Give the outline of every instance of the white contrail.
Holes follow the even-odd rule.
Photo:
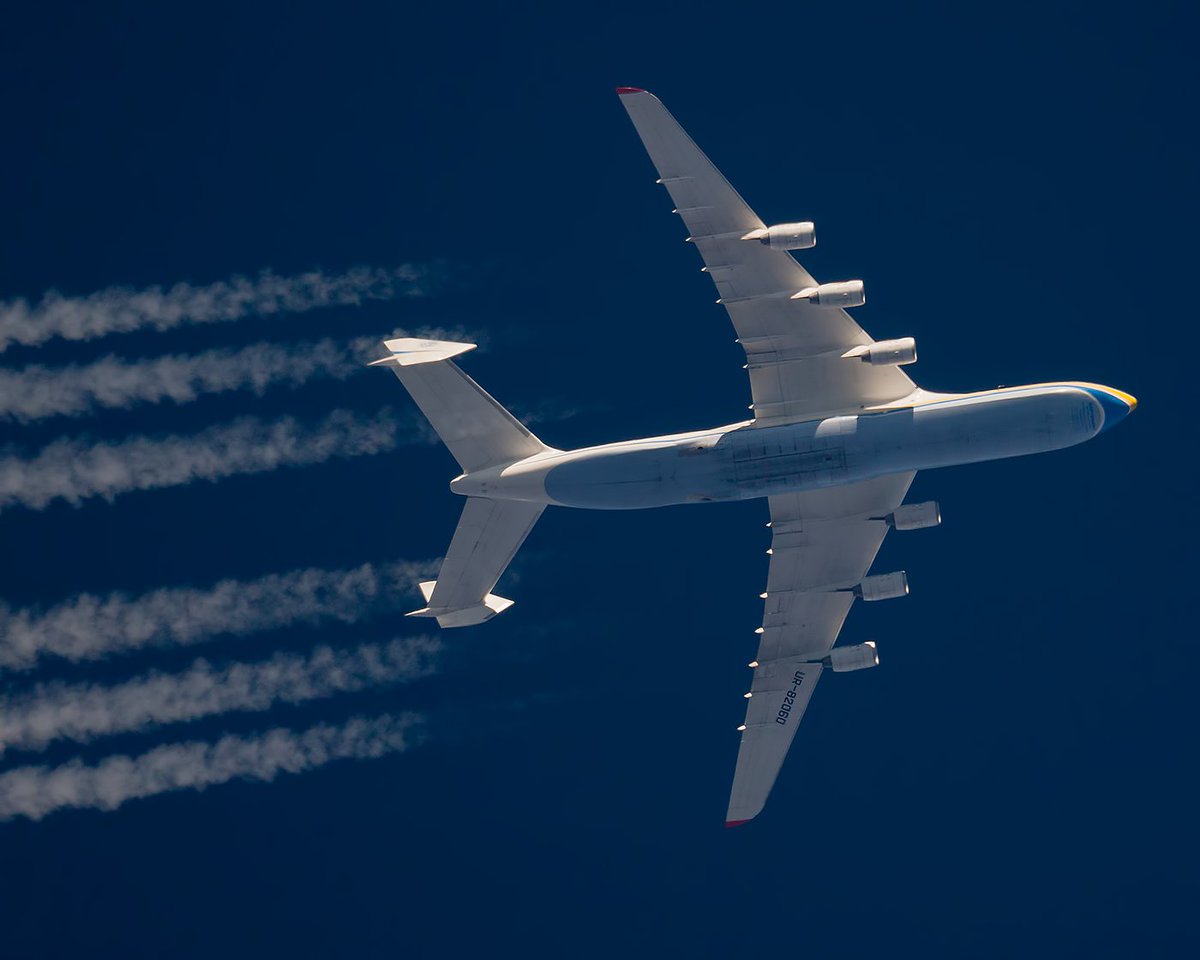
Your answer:
[[[433,673],[440,643],[435,637],[417,636],[379,644],[364,644],[347,650],[321,646],[308,655],[281,652],[262,662],[236,662],[217,668],[201,658],[183,672],[173,674],[154,671],[118,685],[42,683],[21,694],[0,697],[0,755],[7,749],[37,750],[60,738],[85,743],[102,736],[143,731],[156,726],[237,711],[263,711],[279,703],[294,704],[361,690],[371,686],[417,679]]]
[[[425,266],[404,265],[394,268],[358,267],[337,275],[318,271],[283,277],[266,270],[254,279],[239,277],[206,285],[177,284],[167,289],[157,286],[141,290],[122,287],[109,288],[84,296],[70,297],[51,290],[34,305],[21,298],[0,302],[0,353],[13,344],[36,345],[56,337],[76,341],[93,339],[112,333],[146,329],[165,330],[182,325],[233,320],[247,316],[301,312],[324,306],[359,304],[365,300],[424,295],[428,285],[437,283],[436,272]]]
[[[363,565],[350,569],[307,568],[250,580],[223,580],[208,588],[162,588],[135,597],[116,592],[103,597],[84,593],[45,610],[13,609],[0,604],[0,669],[23,670],[32,668],[41,657],[50,656],[73,662],[90,661],[147,647],[190,646],[222,635],[237,636],[332,619],[350,624],[409,602],[412,583],[430,578],[437,561]]]
[[[74,504],[95,496],[110,500],[127,492],[175,486],[202,480],[212,481],[238,474],[251,474],[289,466],[310,465],[331,459],[388,452],[396,446],[396,421],[387,409],[367,418],[341,409],[314,425],[306,426],[290,416],[273,421],[245,418],[209,428],[194,435],[157,437],[136,436],[113,442],[90,443],[76,438],[55,441],[29,458],[11,455],[0,457],[0,510],[17,504],[39,510],[59,498]]]
[[[356,717],[338,726],[320,724],[301,731],[277,728],[249,736],[228,735],[213,743],[194,741],[163,745],[138,756],[113,755],[90,767],[75,759],[57,767],[23,766],[0,774],[0,821],[22,816],[37,820],[55,811],[67,808],[115,809],[128,800],[184,789],[199,789],[236,779],[271,781],[280,773],[300,773],[339,759],[380,757],[412,747],[421,716],[406,713],[368,718]]]
[[[271,387],[298,386],[316,378],[345,379],[382,354],[384,335],[339,342],[330,339],[292,344],[261,342],[237,349],[213,349],[190,355],[182,354],[133,359],[110,355],[91,363],[56,367],[34,364],[17,369],[0,367],[0,416],[25,423],[53,416],[81,416],[102,409],[128,409],[140,404],[170,401],[179,404],[192,402],[202,395],[245,389],[261,396]],[[445,340],[460,340],[471,336],[461,329],[422,328],[392,331],[391,337],[407,336]]]
[[[172,355],[133,360],[110,355],[90,364],[55,367],[32,365],[19,369],[0,369],[0,416],[26,423],[51,416],[81,416],[103,408],[127,409],[139,404],[171,401],[181,404],[196,400],[201,395],[236,390],[250,390],[261,396],[269,387],[296,386],[318,377],[343,379],[363,367],[350,345],[326,339],[315,342],[292,344],[257,343],[240,349],[215,349],[191,355]]]

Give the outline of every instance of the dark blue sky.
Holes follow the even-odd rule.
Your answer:
[[[856,316],[874,336],[917,336],[921,385],[951,391],[1076,377],[1128,389],[1142,405],[1120,429],[1068,452],[919,475],[911,497],[942,502],[942,528],[888,539],[876,569],[907,569],[913,596],[851,613],[844,639],[879,641],[881,669],[822,683],[765,815],[742,830],[721,829],[766,569],[765,505],[755,502],[615,515],[549,510],[499,590],[518,606],[485,627],[448,634],[445,671],[423,683],[12,757],[7,766],[141,752],[154,744],[412,708],[430,714],[430,742],[400,757],[340,763],[269,785],[238,783],[131,802],[115,812],[72,811],[0,824],[0,957],[740,956],[1193,956],[1196,950],[1195,455],[1192,279],[1196,257],[1195,16],[1187,3],[1135,4],[635,4],[545,9],[512,4],[58,4],[7,10],[0,36],[0,107],[7,137],[0,191],[0,299],[252,274],[445,260],[453,278],[438,297],[6,352],[4,366],[390,331],[394,326],[456,325],[488,335],[463,366],[506,405],[577,408],[576,416],[535,427],[547,443],[572,446],[739,420],[749,399],[738,347],[612,87],[630,83],[655,91],[767,222],[813,218],[822,242],[804,261],[820,279],[865,278],[871,302]],[[52,604],[77,593],[210,584],[218,578],[439,555],[449,541],[461,503],[445,488],[456,467],[442,448],[416,445],[378,456],[0,516],[2,599],[13,607]],[[0,442],[30,453],[58,436],[189,433],[236,416],[410,407],[392,376],[372,370],[349,380],[0,430]],[[427,623],[385,615],[355,626],[292,629],[204,646],[218,660],[417,633]],[[196,648],[0,677],[11,693],[38,679],[105,680],[188,664]]]

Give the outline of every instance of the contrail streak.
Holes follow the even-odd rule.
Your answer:
[[[183,722],[234,711],[263,711],[279,703],[295,704],[385,684],[417,679],[432,674],[441,644],[435,637],[420,636],[340,650],[321,645],[308,655],[281,653],[261,662],[235,663],[218,668],[201,659],[181,673],[153,672],[118,685],[44,683],[20,695],[0,697],[0,755],[7,749],[37,750],[60,738],[85,743],[102,736],[142,731],[168,723]]]
[[[228,735],[213,743],[194,741],[163,745],[138,756],[114,755],[91,767],[76,759],[57,767],[23,766],[0,774],[0,821],[22,816],[35,820],[65,808],[115,809],[129,800],[184,789],[199,790],[236,779],[271,781],[280,773],[302,773],[336,760],[376,758],[412,747],[422,718],[414,713],[367,718],[357,717],[337,726],[320,724],[299,732],[278,727],[252,736]]]
[[[250,580],[223,580],[208,588],[162,588],[135,597],[116,592],[103,597],[84,593],[45,610],[13,609],[0,604],[0,669],[28,670],[46,655],[73,662],[91,661],[148,647],[192,646],[222,635],[243,636],[274,629],[331,620],[352,623],[409,602],[412,583],[430,577],[436,561],[369,564],[338,570],[307,568]]]
[[[181,354],[139,359],[122,358],[110,355],[92,363],[52,367],[34,364],[18,369],[0,369],[0,416],[23,423],[55,416],[82,416],[103,409],[127,409],[142,404],[170,401],[179,404],[195,401],[200,395],[247,389],[260,396],[275,386],[295,387],[317,378],[345,379],[382,353],[382,337],[362,337],[342,343],[329,339],[291,344],[261,342],[237,349],[214,349],[191,355]],[[464,331],[423,327],[412,331],[396,331],[390,336],[415,336],[430,339],[462,339]]]
[[[56,367],[32,365],[19,369],[0,369],[0,415],[23,423],[54,416],[80,416],[105,408],[127,409],[139,404],[172,401],[179,404],[195,401],[200,395],[246,389],[260,395],[274,386],[297,386],[315,378],[345,378],[363,367],[350,346],[326,339],[315,342],[294,344],[259,343],[240,349],[217,349],[190,355],[171,355],[145,359],[127,359],[109,355],[91,364]]]
[[[139,290],[116,286],[84,296],[68,297],[51,290],[34,305],[22,298],[0,302],[0,353],[13,344],[36,345],[57,337],[81,342],[114,333],[146,329],[162,331],[182,325],[235,320],[246,316],[294,313],[325,306],[358,304],[364,301],[424,295],[426,287],[437,282],[435,271],[423,266],[404,265],[394,268],[358,267],[337,275],[315,271],[284,277],[266,270],[253,279],[238,277],[205,285],[179,283],[167,289],[157,286]]]
[[[30,457],[0,456],[0,509],[18,505],[40,510],[58,498],[74,504],[95,496],[110,500],[127,492],[176,486],[202,480],[212,481],[234,475],[258,473],[288,466],[309,465],[332,459],[386,452],[396,447],[396,421],[388,409],[368,418],[340,409],[313,426],[306,426],[289,416],[271,422],[247,417],[210,428],[190,436],[145,437],[137,436],[114,442],[91,443],[77,439],[57,440]]]

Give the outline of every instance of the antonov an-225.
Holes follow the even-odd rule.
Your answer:
[[[728,827],[744,823],[761,812],[818,680],[826,669],[841,672],[873,667],[878,661],[874,642],[833,646],[854,599],[876,601],[903,596],[909,591],[904,571],[867,575],[886,532],[936,526],[941,520],[936,502],[903,503],[916,471],[1054,450],[1087,441],[1121,421],[1136,405],[1135,397],[1114,388],[1083,382],[1055,382],[952,395],[919,389],[901,368],[917,360],[913,338],[873,341],[845,310],[865,303],[861,280],[819,284],[789,253],[816,244],[812,222],[764,225],[652,93],[624,86],[617,91],[717,289],[745,351],[754,419],[711,429],[565,451],[546,446],[462,371],[451,359],[475,345],[414,339],[385,340],[390,365],[463,469],[449,488],[468,498],[437,580],[419,584],[427,605],[412,615],[435,617],[443,628],[479,624],[513,603],[490,592],[546,505],[608,510],[754,498],[768,499],[772,541],[758,648],[726,819]]]

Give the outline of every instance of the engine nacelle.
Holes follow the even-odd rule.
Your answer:
[[[791,299],[805,300],[815,305],[840,307],[845,308],[860,306],[865,303],[864,283],[860,280],[821,284],[815,287],[807,288],[792,295]]]
[[[910,592],[905,571],[899,571],[891,573],[871,576],[864,578],[854,592],[865,601],[876,601],[906,596]]]
[[[941,521],[940,507],[936,501],[930,501],[914,504],[906,504],[896,508],[894,512],[888,519],[891,526],[898,531],[913,530],[938,526]]]
[[[915,339],[911,337],[881,341],[857,349],[850,354],[856,356],[862,361],[875,365],[899,366],[911,364],[917,361],[917,356]]]
[[[812,248],[816,245],[815,226],[812,222],[797,222],[776,225],[751,231],[743,236],[742,240],[756,240],[772,249],[783,250],[796,250]]]
[[[823,660],[823,664],[828,666],[835,672],[847,672],[875,667],[879,662],[875,641],[868,641],[863,643],[844,647],[836,647],[831,649],[827,657]]]

